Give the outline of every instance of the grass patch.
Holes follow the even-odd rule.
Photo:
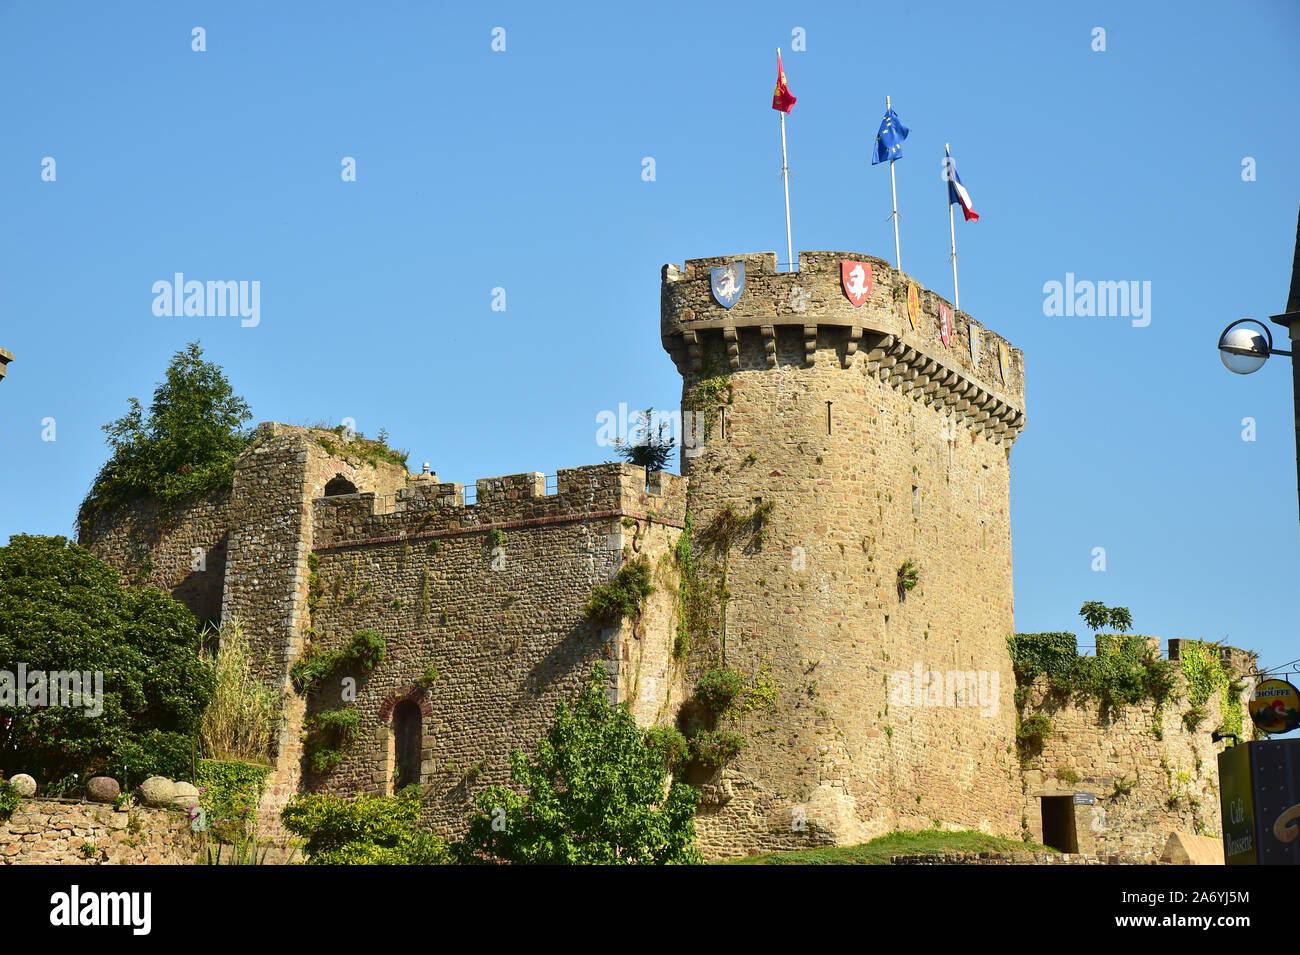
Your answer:
[[[722,864],[755,865],[889,865],[891,857],[897,855],[933,855],[978,852],[1011,852],[1015,851],[1052,852],[1047,847],[1014,839],[991,836],[975,831],[951,832],[936,830],[917,832],[894,832],[856,846],[840,847],[824,847],[723,860]]]

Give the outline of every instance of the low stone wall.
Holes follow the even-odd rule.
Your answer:
[[[1149,863],[1116,855],[1100,856],[1081,854],[1065,854],[1023,851],[995,852],[902,855],[891,857],[891,865],[1095,865],[1170,864],[1165,862]]]
[[[196,838],[190,829],[188,814],[182,810],[137,807],[130,810],[115,810],[111,805],[67,800],[33,798],[22,800],[9,819],[0,823],[0,864],[128,864],[181,865],[194,863],[198,850]]]

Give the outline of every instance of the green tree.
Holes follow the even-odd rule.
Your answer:
[[[236,458],[247,447],[250,437],[244,426],[253,417],[246,401],[235,394],[219,365],[203,360],[199,343],[194,341],[173,356],[165,372],[165,380],[157,386],[147,416],[139,400],[131,397],[127,414],[103,427],[111,453],[77,512],[80,538],[85,541],[96,514],[106,506],[133,498],[154,497],[161,505],[171,505],[230,483]]]
[[[430,832],[417,828],[421,803],[418,787],[411,786],[392,797],[362,796],[348,799],[316,794],[293,797],[280,814],[286,829],[303,838],[309,864],[338,865],[422,865],[445,864],[453,861],[444,842]]]
[[[651,431],[654,418],[653,408],[648,408],[640,414],[642,432],[640,440],[633,442],[615,441],[615,449],[619,456],[629,463],[646,468],[647,473],[661,471],[665,469],[675,447],[675,441],[667,435],[669,426],[667,421],[660,420],[658,430]]]
[[[464,859],[485,858],[514,863],[555,864],[689,864],[701,861],[695,846],[694,814],[700,793],[670,775],[670,749],[658,738],[638,728],[625,704],[612,706],[605,695],[608,678],[604,664],[593,665],[590,681],[571,704],[557,703],[555,720],[531,758],[521,751],[511,753],[511,777],[522,791],[502,786],[487,787],[477,798],[479,812],[470,818],[468,835],[458,849]]]
[[[1098,601],[1088,601],[1083,604],[1079,613],[1089,628],[1096,633],[1108,628],[1116,632],[1125,633],[1132,628],[1132,619],[1128,608],[1124,607],[1109,608]]]
[[[124,762],[130,783],[154,774],[188,779],[201,716],[213,695],[213,668],[200,660],[198,623],[187,608],[164,592],[124,587],[120,574],[87,551],[59,537],[16,535],[0,551],[0,671],[0,753],[0,767],[7,773],[28,772],[46,785],[75,773],[119,776]],[[90,688],[82,680],[82,706],[53,706],[32,693],[39,684],[14,686],[20,662],[28,673],[92,673]],[[102,714],[93,698],[94,673],[102,674]],[[19,691],[27,702],[41,705],[19,706]]]

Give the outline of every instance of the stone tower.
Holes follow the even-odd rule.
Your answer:
[[[707,784],[699,825],[701,846],[712,855],[822,843],[853,844],[894,829],[973,828],[1010,836],[1020,832],[1020,782],[1015,750],[1014,682],[1005,640],[1014,630],[1009,512],[1009,450],[1025,424],[1022,353],[882,260],[854,253],[803,252],[799,272],[777,272],[775,253],[699,259],[662,269],[661,340],[683,377],[683,413],[698,412],[696,448],[688,429],[682,463],[696,535],[726,515],[762,514],[763,532],[734,543],[726,553],[712,635],[691,648],[690,679],[721,663],[776,689],[777,704],[734,714],[746,747]],[[711,268],[744,263],[744,289],[725,308],[711,288]]]

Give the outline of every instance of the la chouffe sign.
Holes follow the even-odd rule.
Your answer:
[[[1280,679],[1267,679],[1258,684],[1253,698],[1248,705],[1250,717],[1259,729],[1270,734],[1281,734],[1300,727],[1300,693],[1290,682]]]

